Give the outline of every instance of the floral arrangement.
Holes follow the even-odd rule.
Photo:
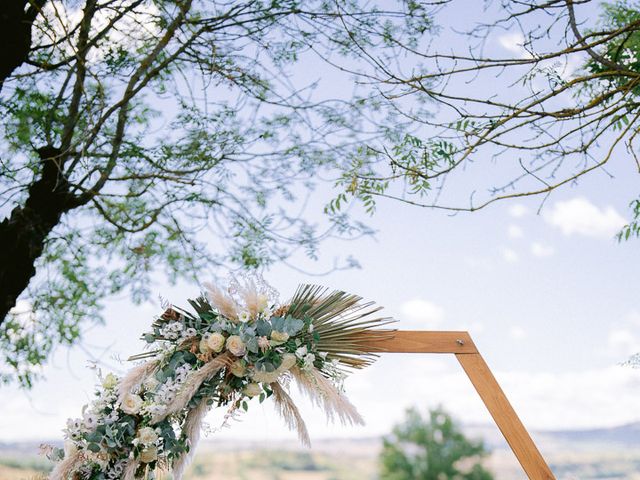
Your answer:
[[[110,373],[103,377],[92,403],[83,408],[82,418],[68,420],[64,449],[48,448],[47,455],[58,461],[49,480],[102,480],[154,478],[157,471],[171,471],[175,480],[181,479],[197,444],[205,415],[212,407],[226,407],[225,421],[248,409],[250,400],[271,398],[288,426],[296,430],[302,442],[309,445],[309,435],[299,411],[288,392],[291,380],[333,419],[346,424],[360,424],[364,421],[344,394],[342,384],[348,369],[358,369],[371,364],[377,355],[371,353],[371,340],[382,339],[392,335],[392,330],[376,328],[388,324],[392,320],[373,316],[380,309],[371,303],[363,303],[358,296],[309,285],[300,286],[290,301],[279,305],[276,292],[260,278],[246,277],[231,282],[227,292],[208,284],[204,295],[189,302],[195,313],[170,306],[153,324],[151,330],[143,335],[149,350],[129,358],[139,363],[122,378]]]

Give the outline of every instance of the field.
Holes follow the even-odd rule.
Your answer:
[[[380,446],[380,438],[367,439],[323,440],[314,442],[314,448],[310,450],[302,449],[294,442],[273,442],[269,450],[262,449],[244,442],[218,442],[211,440],[202,443],[186,478],[192,480],[371,480],[377,479],[377,456]],[[621,479],[640,480],[640,425],[635,424],[614,429],[574,432],[548,432],[536,434],[536,439],[558,479],[569,480]],[[0,446],[0,480],[29,480],[41,477],[50,467],[47,461],[35,455],[37,444],[6,444]],[[472,435],[484,437],[486,442],[492,449],[492,455],[486,460],[486,466],[494,473],[496,480],[526,479],[516,460],[495,431],[481,427],[469,430]],[[165,476],[163,480],[170,480],[170,476]]]

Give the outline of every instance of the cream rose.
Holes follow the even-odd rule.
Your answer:
[[[209,337],[202,337],[199,343],[199,351],[203,354],[209,353],[211,350],[208,345],[207,341]]]
[[[285,332],[275,331],[275,330],[271,332],[271,338],[273,341],[280,342],[286,342],[289,338],[289,334]]]
[[[146,445],[150,445],[155,444],[158,439],[158,435],[152,427],[143,427],[138,431],[137,438],[141,444]]]
[[[154,445],[150,447],[144,448],[140,453],[140,454],[139,458],[141,462],[146,463],[150,463],[156,460],[157,460],[157,449]]]
[[[227,338],[226,343],[226,347],[229,352],[236,356],[243,356],[246,352],[246,347],[244,343],[238,335],[232,335]]]
[[[254,397],[258,395],[263,391],[258,383],[251,383],[244,387],[243,392],[246,396],[250,397]]]
[[[236,360],[236,361],[232,363],[230,367],[230,371],[234,376],[239,377],[244,377],[246,373],[246,368],[245,363],[241,360]]]
[[[124,412],[128,414],[134,415],[138,413],[142,407],[143,401],[141,397],[135,394],[127,393],[124,397],[120,406],[120,409]]]
[[[207,345],[212,352],[218,353],[222,350],[225,344],[225,336],[220,333],[215,333],[211,334],[207,341]]]

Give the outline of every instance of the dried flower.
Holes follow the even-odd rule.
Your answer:
[[[262,336],[257,338],[258,346],[263,352],[269,348],[271,346],[269,340],[266,336]]]

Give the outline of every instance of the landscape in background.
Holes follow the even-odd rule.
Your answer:
[[[306,449],[293,441],[276,441],[265,447],[264,443],[253,443],[243,440],[233,441],[208,439],[201,443],[186,480],[373,480],[377,478],[377,456],[381,446],[381,438],[329,439],[313,441],[313,449]],[[629,479],[640,480],[640,422],[609,429],[549,431],[533,433],[535,440],[559,480]],[[37,455],[38,445],[33,443],[0,444],[0,480],[31,480],[50,470],[50,463]],[[515,458],[494,426],[468,426],[464,429],[469,437],[483,438],[492,451],[485,463],[498,480],[526,479]],[[161,480],[170,480],[168,476]]]

